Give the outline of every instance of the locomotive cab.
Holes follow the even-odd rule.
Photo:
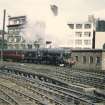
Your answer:
[[[62,53],[62,59],[61,63],[63,63],[59,65],[62,66],[66,66],[71,64],[69,63],[71,59],[71,50],[69,49],[64,49]]]

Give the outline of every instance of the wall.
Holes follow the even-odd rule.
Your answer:
[[[105,52],[103,52],[102,55],[102,70],[105,70]]]
[[[96,32],[95,41],[95,48],[98,49],[103,49],[103,45],[105,42],[105,32]]]
[[[102,52],[98,51],[99,52],[91,51],[72,51],[72,56],[74,61],[75,59],[76,63],[77,64],[73,65],[73,68],[78,69],[86,69],[99,70],[103,68],[101,68],[102,66]],[[96,64],[96,60],[97,58],[95,57],[100,57],[100,64]],[[86,63],[83,63],[83,56],[86,56]],[[90,63],[90,56],[94,57],[93,58],[93,63]],[[75,56],[78,56],[78,60],[77,62]]]

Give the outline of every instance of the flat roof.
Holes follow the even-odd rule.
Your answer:
[[[9,17],[9,19],[13,19],[22,18],[26,18],[26,16],[16,16],[14,17]]]
[[[105,49],[72,49],[72,52],[105,52]]]
[[[93,23],[86,21],[82,22],[69,22],[66,24],[93,24]]]

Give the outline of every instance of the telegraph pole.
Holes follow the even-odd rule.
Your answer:
[[[4,8],[3,17],[3,24],[2,37],[2,41],[1,54],[1,61],[3,61],[3,57],[4,45],[4,40],[5,28],[5,20],[6,14],[6,10]]]

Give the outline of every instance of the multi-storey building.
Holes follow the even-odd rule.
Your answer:
[[[8,49],[23,49],[30,48],[28,49],[32,48],[30,49],[37,47],[37,46],[42,47],[44,46],[44,38],[43,40],[44,36],[45,32],[44,33],[45,29],[45,23],[41,21],[38,21],[34,24],[35,23],[31,24],[28,22],[27,23],[27,19],[26,16],[18,16],[16,17],[9,17],[8,22],[9,22],[8,25],[8,35],[7,39],[8,43]]]
[[[22,35],[23,35],[24,25],[25,27],[26,21],[26,16],[20,16],[16,17],[9,17],[8,22],[9,22],[8,25],[8,34],[7,39],[8,45],[8,49],[12,49],[10,48],[15,49],[22,49],[26,47],[26,45],[24,44],[26,44],[24,39]]]
[[[88,21],[94,24],[95,30],[95,40],[94,38],[95,42],[95,49],[103,49],[104,48],[105,50],[105,20],[102,20],[98,18],[97,19],[92,15],[91,14],[88,18]]]
[[[105,32],[105,20],[102,20],[98,19],[96,23],[96,31],[99,32]]]
[[[68,25],[70,28],[71,35],[70,36],[70,41],[71,47],[76,48],[94,48],[95,47],[94,36],[95,38],[94,32],[94,28],[93,23],[89,22],[84,22],[86,23],[69,23]]]

